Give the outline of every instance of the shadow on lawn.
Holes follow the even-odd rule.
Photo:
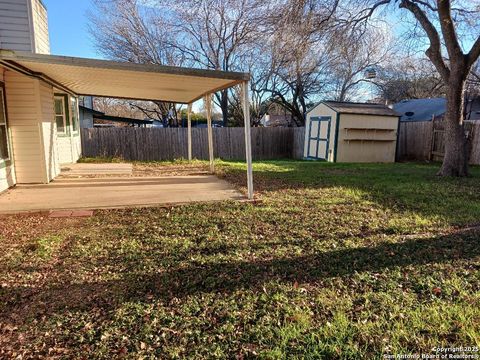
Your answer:
[[[230,293],[239,289],[247,289],[260,292],[264,284],[270,281],[278,281],[288,284],[296,281],[300,283],[315,283],[331,277],[347,277],[356,272],[377,272],[387,268],[443,263],[459,260],[468,260],[480,256],[479,230],[473,230],[465,233],[425,239],[415,239],[400,243],[385,243],[373,248],[365,247],[324,252],[313,255],[252,261],[231,261],[201,265],[191,264],[187,267],[173,268],[154,274],[123,273],[120,280],[92,283],[70,284],[59,285],[47,283],[44,287],[36,289],[26,287],[0,288],[0,300],[3,305],[0,315],[0,322],[6,320],[23,325],[29,318],[62,312],[98,308],[109,311],[128,301],[150,301],[155,298],[167,302],[175,298],[182,298],[203,293]]]

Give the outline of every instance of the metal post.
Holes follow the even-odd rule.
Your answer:
[[[246,152],[247,174],[247,179],[248,199],[253,199],[253,176],[252,161],[251,138],[250,111],[249,94],[249,81],[242,83],[242,101],[244,117],[245,133],[245,146]]]
[[[187,127],[188,147],[188,160],[191,161],[192,161],[192,136],[191,121],[191,117],[192,105],[190,102],[187,107]]]
[[[208,141],[209,158],[210,164],[210,171],[212,174],[215,172],[214,163],[213,140],[212,119],[211,117],[212,113],[212,98],[211,94],[210,94],[205,97],[205,103],[207,119]]]

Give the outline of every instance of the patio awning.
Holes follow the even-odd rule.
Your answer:
[[[242,83],[249,80],[249,73],[229,72],[154,65],[150,64],[140,64],[112,61],[28,53],[5,50],[0,50],[0,64],[30,76],[38,77],[61,89],[76,94],[142,100],[153,100],[180,103],[191,103],[207,95]]]
[[[207,108],[208,140],[210,167],[212,174],[214,169],[213,135],[211,118],[212,112],[212,93],[237,85],[241,85],[241,100],[244,114],[245,134],[245,143],[247,166],[247,186],[249,199],[253,199],[253,179],[250,124],[249,85],[250,75],[247,73],[231,72],[142,64],[60,56],[37,54],[0,49],[0,65],[23,74],[41,79],[55,87],[75,95],[86,95],[137,100],[152,100],[188,104],[188,159],[192,160],[191,104],[203,98]]]

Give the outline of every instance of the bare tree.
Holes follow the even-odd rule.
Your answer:
[[[438,97],[444,97],[446,88],[445,85],[437,71],[428,59],[420,59],[413,57],[405,57],[394,61],[380,70],[377,77],[374,81],[379,95],[386,103],[394,103],[408,99],[416,99]]]
[[[155,13],[144,6],[144,2],[140,0],[94,0],[97,8],[96,12],[90,14],[90,32],[95,40],[98,51],[111,59],[130,62],[177,66],[182,65],[185,60],[182,54],[165,45],[171,34],[167,22],[155,16]],[[177,117],[178,108],[174,103],[158,101],[129,101],[129,106],[143,113],[144,117],[161,120],[172,126],[178,126]]]
[[[365,77],[365,73],[370,70],[374,70],[377,73],[387,66],[395,57],[397,52],[390,33],[382,23],[367,29],[360,34],[341,31],[335,31],[330,41],[331,73],[331,80],[333,99],[337,101],[346,101],[360,96],[359,92],[363,86],[373,81]]]
[[[332,30],[338,3],[337,1],[315,1],[301,0],[297,1],[276,2],[274,7],[269,9],[270,14],[271,32],[267,43],[269,64],[268,70],[264,74],[265,90],[270,93],[270,101],[278,104],[285,108],[291,115],[292,123],[298,126],[303,126],[305,122],[305,115],[309,104],[321,94],[325,86],[329,72],[328,67],[330,63],[329,52],[326,45],[327,34]]]
[[[178,0],[175,6],[169,5],[171,11],[169,18],[170,28],[178,34],[168,45],[182,53],[193,66],[225,71],[243,71],[247,70],[243,60],[246,52],[250,51],[252,44],[259,40],[255,37],[261,33],[260,22],[265,2],[256,0]],[[215,94],[215,99],[222,112],[224,125],[226,126],[228,118],[229,94],[230,90],[223,90]]]
[[[425,0],[376,0],[353,18],[354,22],[359,23],[370,18],[378,8],[390,4],[394,4],[414,17],[417,26],[421,28],[426,36],[428,44],[425,54],[435,67],[446,87],[446,94],[447,106],[445,120],[445,154],[442,166],[438,174],[442,176],[468,176],[468,156],[467,141],[463,122],[464,116],[464,97],[466,81],[474,64],[480,56],[480,37],[478,32],[480,7],[477,1]],[[468,48],[467,52],[464,48]]]

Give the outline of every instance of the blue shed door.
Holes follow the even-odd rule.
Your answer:
[[[329,144],[329,140],[331,121],[331,117],[311,117],[309,124],[309,130],[307,154],[307,158],[312,159],[328,160]]]

